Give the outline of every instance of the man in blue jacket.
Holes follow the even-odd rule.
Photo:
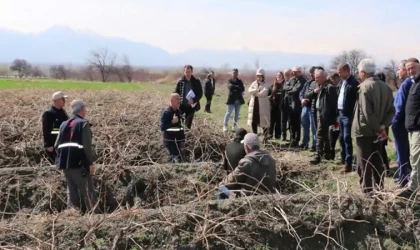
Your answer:
[[[411,169],[409,158],[410,154],[409,145],[408,133],[404,123],[405,119],[405,108],[409,91],[413,83],[413,79],[409,77],[405,66],[406,61],[404,60],[399,64],[398,72],[399,78],[403,81],[394,99],[395,115],[391,126],[395,141],[395,145],[399,174],[397,180],[400,187],[406,186],[409,180]]]

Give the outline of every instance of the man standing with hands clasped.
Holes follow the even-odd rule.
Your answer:
[[[180,104],[180,96],[176,93],[171,94],[170,104],[163,112],[161,116],[160,124],[160,128],[163,132],[164,142],[165,147],[169,150],[169,162],[174,163],[178,163],[182,162],[181,149],[184,142],[185,138],[184,130],[182,125],[181,116],[179,108]]]
[[[203,95],[203,91],[202,86],[200,80],[196,78],[192,75],[193,71],[193,67],[190,65],[186,65],[184,68],[184,76],[177,82],[176,87],[174,93],[178,93],[181,98],[180,109],[181,113],[185,114],[185,126],[188,130],[191,128],[195,112],[200,110],[200,102],[199,102]]]
[[[83,198],[87,210],[92,210],[96,204],[96,198],[92,175],[95,175],[94,156],[92,149],[92,134],[89,123],[85,118],[87,112],[85,103],[81,100],[75,100],[71,102],[72,116],[74,117],[61,124],[59,134],[55,146],[57,150],[57,156],[56,165],[58,169],[63,170],[67,182],[68,204],[71,207],[80,207],[79,201]]]

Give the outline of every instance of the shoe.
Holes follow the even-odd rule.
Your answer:
[[[352,167],[346,164],[340,171],[340,173],[348,173],[352,172]]]
[[[235,131],[239,128],[235,125],[233,126],[232,127],[232,131],[235,132],[237,132]]]
[[[228,129],[225,125],[223,128],[223,132],[227,132],[228,130]]]
[[[310,151],[311,152],[316,152],[316,146],[313,146]]]
[[[413,191],[409,189],[405,189],[405,190],[401,192],[396,196],[400,198],[410,199],[411,197],[414,193]]]
[[[308,148],[308,145],[300,144],[299,147],[300,148],[304,150],[308,150],[309,146]]]
[[[314,165],[318,165],[321,161],[321,159],[319,155],[314,156],[313,158],[310,162],[310,164]]]

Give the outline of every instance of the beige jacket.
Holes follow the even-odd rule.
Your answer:
[[[352,137],[374,137],[381,132],[380,127],[381,125],[390,126],[395,113],[395,109],[393,104],[394,100],[393,94],[391,88],[385,83],[375,76],[368,78],[359,85],[359,90],[355,108],[352,126]]]
[[[268,97],[269,91],[269,85],[265,82],[261,85],[259,86],[256,80],[251,85],[248,90],[251,95],[251,98],[249,103],[248,112],[248,125],[250,126],[252,125],[254,105],[255,96],[258,97],[259,105],[260,123],[260,127],[264,128],[268,128],[270,125],[270,102]]]

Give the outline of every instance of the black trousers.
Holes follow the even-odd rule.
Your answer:
[[[207,101],[205,107],[205,111],[211,111],[210,107],[211,108],[212,97],[214,96],[210,95],[207,95],[205,96]]]
[[[269,129],[267,128],[262,128],[263,132],[264,139],[263,139],[265,143],[268,140],[269,136]],[[257,124],[253,122],[251,126],[252,128],[252,130],[254,134],[258,134],[258,126]]]
[[[269,136],[272,137],[274,136],[277,140],[278,139],[281,137],[282,125],[282,114],[280,108],[281,107],[273,107],[271,108],[270,121]]]
[[[317,128],[317,132],[316,137],[317,135],[317,141],[316,145],[317,149],[317,153],[320,158],[324,157],[325,159],[330,160],[332,157],[332,152],[330,147],[329,132],[329,127],[331,126],[323,125],[322,123],[319,115],[318,113]]]
[[[190,106],[189,107],[183,106],[182,107],[181,105],[180,110],[184,115],[185,113],[185,126],[187,129],[191,129],[194,116],[196,110]]]
[[[166,141],[165,143],[165,147],[166,147],[169,153],[169,157],[168,161],[171,163],[178,163],[183,162],[182,151],[182,143],[174,141]]]
[[[331,156],[333,160],[335,157],[335,151],[336,143],[340,135],[340,131],[338,130],[334,130],[334,126],[330,126],[329,131],[329,140],[331,152]]]
[[[281,110],[281,120],[282,126],[281,130],[283,138],[284,139],[286,139],[287,135],[288,125],[290,125],[289,118],[289,106],[285,105],[282,105]]]
[[[51,152],[47,152],[49,151],[45,150],[45,154],[48,161],[51,165],[55,165],[55,162],[57,154],[55,150],[55,149]]]
[[[290,111],[289,115],[291,131],[291,139],[292,143],[299,143],[301,136],[301,112],[298,112],[295,110],[291,111]]]

